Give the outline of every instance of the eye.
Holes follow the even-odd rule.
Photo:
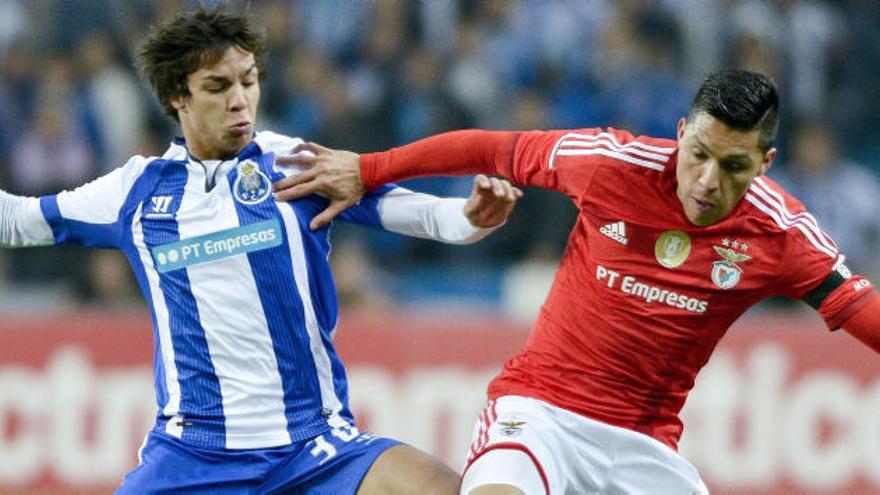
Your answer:
[[[255,81],[249,80],[245,80],[247,81],[243,81],[242,84],[245,87],[250,87],[254,85],[255,83]]]
[[[732,173],[737,173],[742,171],[746,169],[747,167],[741,164],[729,162],[725,162],[721,165],[724,169]]]
[[[696,159],[702,161],[707,159],[708,155],[701,150],[695,150],[693,154]]]

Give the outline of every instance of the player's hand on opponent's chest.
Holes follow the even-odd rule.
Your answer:
[[[336,216],[359,201],[364,195],[366,191],[361,179],[360,170],[360,155],[347,151],[330,149],[309,141],[294,147],[290,155],[276,157],[276,162],[285,165],[296,165],[306,169],[302,173],[279,180],[274,184],[275,198],[279,201],[290,201],[314,194],[318,194],[330,200],[329,206],[310,221],[310,229],[315,230],[330,223]]]

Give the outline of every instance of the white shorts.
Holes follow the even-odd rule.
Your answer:
[[[472,489],[485,484],[508,484],[516,486],[528,495],[535,493],[560,494],[658,494],[681,495],[708,494],[708,490],[693,465],[668,446],[644,434],[599,422],[532,398],[516,396],[505,396],[489,403],[477,422],[463,475],[461,494],[468,494]]]

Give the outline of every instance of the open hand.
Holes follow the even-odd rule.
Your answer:
[[[330,200],[329,206],[323,211],[312,219],[309,226],[312,231],[330,223],[336,216],[359,201],[366,192],[360,176],[360,155],[352,152],[327,148],[312,142],[307,142],[294,147],[291,155],[279,156],[275,161],[280,164],[301,166],[307,169],[299,174],[282,179],[274,183],[275,199],[279,201],[288,201],[298,199],[313,194],[319,194]]]
[[[510,215],[516,203],[522,196],[522,191],[510,184],[507,180],[477,174],[474,178],[474,186],[471,194],[464,206],[464,213],[474,227],[487,228],[498,226],[505,222]]]

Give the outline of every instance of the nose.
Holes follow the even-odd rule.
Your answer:
[[[240,111],[246,107],[245,88],[240,84],[234,84],[230,89],[228,96],[228,110],[232,112]]]
[[[702,166],[698,182],[707,192],[715,191],[719,186],[719,165],[713,160],[707,160]]]

